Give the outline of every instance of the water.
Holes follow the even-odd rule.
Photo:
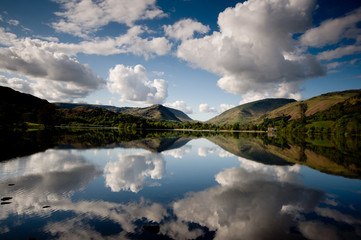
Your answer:
[[[237,239],[361,239],[361,165],[358,151],[360,146],[354,141],[345,141],[341,148],[330,139],[314,139],[301,141],[289,139],[271,138],[264,135],[248,136],[233,134],[221,134],[160,132],[129,134],[118,132],[97,130],[60,133],[30,133],[26,136],[18,136],[10,138],[20,148],[16,152],[10,142],[3,141],[4,155],[0,164],[0,239]],[[31,142],[33,148],[25,147]]]

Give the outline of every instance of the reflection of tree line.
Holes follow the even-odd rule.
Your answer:
[[[288,134],[290,135],[279,136],[275,138],[262,137],[263,142],[267,149],[281,156],[283,156],[289,161],[295,162],[307,165],[313,168],[324,171],[329,173],[342,175],[359,178],[361,175],[361,161],[360,163],[361,155],[359,149],[361,149],[361,143],[360,138],[356,136],[352,137],[346,137],[342,135],[304,135]],[[325,164],[326,160],[329,164],[329,169],[325,168],[327,164],[323,167],[320,165]],[[333,166],[333,172],[331,169],[331,163]]]
[[[141,131],[117,129],[54,129],[50,131],[41,131],[27,132],[23,134],[16,133],[7,134],[7,138],[1,138],[1,144],[4,150],[1,156],[2,160],[28,155],[51,148],[80,148],[103,147],[113,148],[115,147],[130,148],[134,147],[146,149],[152,152],[161,152],[170,149],[178,148],[184,145],[192,139],[199,138],[206,138],[220,146],[225,150],[233,154],[249,159],[267,164],[286,165],[290,162],[304,164],[317,169],[331,173],[353,177],[357,177],[361,175],[361,153],[357,150],[361,149],[361,141],[356,137],[335,136],[327,135],[303,135],[291,134],[283,136],[273,137],[269,137],[265,134],[227,132],[225,133],[217,132],[195,131]],[[334,169],[326,169],[327,165],[320,168],[319,162],[329,162],[329,168],[332,163]]]

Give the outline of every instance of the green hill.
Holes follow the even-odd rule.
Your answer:
[[[129,107],[118,107],[106,105],[79,104],[69,103],[55,103],[58,107],[69,109],[73,109],[77,107],[102,108],[114,112],[119,113],[128,114],[149,119],[160,120],[171,120],[179,122],[186,122],[193,121],[188,115],[181,111],[176,109],[171,108],[158,104],[150,106],[145,108]]]
[[[349,91],[327,93],[307,100],[289,104],[282,107],[271,112],[258,121],[259,125],[257,129],[266,130],[270,127],[273,127],[279,130],[279,132],[290,133],[294,132],[311,134],[316,133],[343,135],[357,135],[361,133],[361,90],[347,90]]]
[[[124,108],[120,110],[121,113],[125,113],[133,115],[150,119],[161,120],[171,120],[180,122],[191,121],[193,120],[190,118],[184,113],[178,110],[169,108],[159,104],[157,104],[149,107],[143,108]]]
[[[265,99],[257,101],[244,104],[233,108],[228,110],[217,116],[207,121],[207,123],[223,125],[221,124],[232,124],[237,122],[240,123],[246,123],[256,119],[265,114],[271,111],[287,104],[292,103],[296,101],[293,99],[273,98],[275,99]]]
[[[283,116],[291,116],[290,120],[297,119],[301,118],[303,114],[307,117],[311,116],[317,113],[328,109],[333,106],[337,104],[345,101],[360,94],[361,94],[361,90],[347,90],[349,91],[335,92],[327,93],[322,95],[311,98],[307,100],[290,103],[274,110],[268,113],[265,117],[270,118],[275,118]]]

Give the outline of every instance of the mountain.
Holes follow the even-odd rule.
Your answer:
[[[272,99],[265,99],[244,104],[233,108],[228,110],[217,116],[207,121],[207,123],[216,124],[232,124],[237,122],[240,123],[245,123],[254,120],[263,115],[273,110],[283,106],[290,103],[297,102],[293,99],[276,98]]]
[[[265,117],[270,118],[275,118],[283,116],[291,116],[290,120],[297,119],[301,118],[303,116],[308,117],[320,112],[324,111],[330,108],[335,105],[357,96],[361,94],[361,89],[359,90],[352,90],[337,92],[333,92],[320,95],[303,101],[293,102],[278,108],[268,113]]]
[[[62,108],[71,109],[78,107],[103,108],[113,112],[133,115],[150,119],[159,120],[171,120],[179,122],[184,122],[193,121],[188,115],[181,111],[158,104],[150,106],[145,108],[127,107],[118,107],[106,105],[79,104],[71,103],[61,103],[53,103]]]

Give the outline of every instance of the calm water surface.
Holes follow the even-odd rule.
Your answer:
[[[0,239],[227,239],[361,239],[361,192],[360,169],[357,163],[341,164],[320,153],[316,148],[285,144],[266,144],[265,139],[234,136],[173,136],[144,136],[137,139],[106,141],[107,135],[98,141],[84,137],[80,140],[69,136],[33,154],[5,159],[0,162]]]

